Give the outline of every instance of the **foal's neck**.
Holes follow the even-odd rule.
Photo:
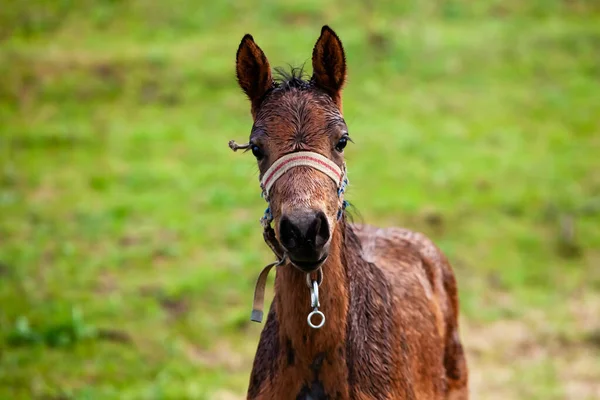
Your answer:
[[[278,268],[275,286],[276,295],[275,300],[275,309],[279,325],[279,337],[280,345],[288,347],[288,355],[299,369],[306,367],[307,372],[314,371],[314,364],[327,360],[328,365],[336,369],[345,369],[344,357],[345,353],[346,323],[349,301],[347,276],[342,257],[344,238],[345,221],[341,221],[333,233],[329,256],[322,268],[323,280],[319,288],[320,311],[324,313],[326,317],[325,325],[319,329],[313,329],[307,325],[307,316],[312,310],[310,306],[310,293],[306,283],[306,274],[289,265]]]

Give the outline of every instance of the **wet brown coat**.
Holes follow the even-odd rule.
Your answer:
[[[322,268],[324,278],[320,290],[321,309],[328,318],[325,326],[317,331],[306,324],[310,296],[305,283],[305,274],[290,265],[278,267],[274,298],[255,358],[248,391],[248,399],[296,399],[300,400],[353,399],[467,399],[467,367],[458,332],[458,302],[455,278],[447,260],[435,245],[423,235],[399,228],[381,229],[350,224],[345,217],[336,222],[337,200],[335,184],[320,173],[305,167],[298,167],[284,175],[274,187],[271,204],[275,225],[282,214],[299,207],[323,210],[330,217],[332,233],[328,259]],[[276,159],[289,152],[304,150],[319,152],[339,164],[343,163],[343,151],[336,151],[336,143],[348,132],[341,113],[341,92],[346,72],[344,52],[340,41],[331,29],[324,27],[313,52],[313,78],[308,82],[293,76],[279,84],[273,81],[267,58],[249,35],[243,38],[237,57],[237,74],[240,85],[251,100],[254,120],[251,141],[262,174]]]

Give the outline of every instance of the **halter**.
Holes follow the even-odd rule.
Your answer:
[[[326,157],[318,153],[312,152],[295,152],[283,156],[276,160],[265,173],[260,184],[262,191],[262,197],[267,201],[268,206],[261,220],[261,224],[265,229],[270,228],[270,224],[273,219],[270,206],[269,192],[275,182],[289,170],[295,167],[302,166],[306,166],[311,167],[322,172],[332,179],[336,185],[338,193],[339,203],[337,218],[339,221],[347,203],[342,197],[349,182],[346,175],[346,168],[344,163],[342,169],[335,163]]]
[[[344,163],[341,168],[335,163],[321,154],[313,152],[293,152],[285,155],[276,160],[265,173],[260,182],[263,197],[268,204],[263,216],[260,221],[263,228],[263,238],[279,260],[264,267],[258,277],[255,288],[251,321],[262,323],[264,303],[264,293],[268,274],[273,267],[284,265],[287,259],[284,249],[278,241],[271,225],[273,218],[271,211],[269,194],[271,189],[277,180],[292,168],[300,166],[308,166],[323,173],[333,180],[336,185],[339,202],[337,220],[341,218],[348,203],[344,199],[344,194],[349,183]],[[325,315],[318,310],[319,304],[318,288],[324,278],[320,267],[316,272],[316,279],[312,278],[311,273],[306,274],[307,285],[311,293],[311,307],[313,311],[307,316],[308,325],[316,329],[321,328],[325,322]],[[238,145],[233,141],[229,141],[229,147],[235,151],[240,148],[249,148],[251,144],[245,145]],[[316,315],[322,319],[319,323],[313,323],[311,318]]]

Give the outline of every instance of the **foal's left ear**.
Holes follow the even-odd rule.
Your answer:
[[[346,79],[346,64],[344,50],[341,41],[333,30],[326,25],[322,27],[321,35],[317,41],[313,50],[312,62],[313,68],[313,75],[312,79],[315,85],[327,92],[338,106],[341,110],[341,91]]]

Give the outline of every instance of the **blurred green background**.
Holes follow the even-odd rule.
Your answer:
[[[449,256],[459,279],[463,341],[468,351],[473,399],[600,399],[600,19],[600,2],[594,0],[418,1],[218,1],[45,1],[3,0],[0,13],[0,399],[242,399],[261,327],[248,321],[253,287],[259,269],[274,258],[263,242],[258,220],[265,206],[260,196],[255,163],[251,154],[231,153],[227,140],[245,141],[252,127],[248,103],[234,82],[234,54],[243,35],[251,32],[273,65],[310,65],[311,50],[323,24],[331,24],[344,43],[350,68],[343,111],[355,144],[347,147],[347,160],[351,182],[348,195],[365,222],[386,226],[401,225],[429,234]]]

